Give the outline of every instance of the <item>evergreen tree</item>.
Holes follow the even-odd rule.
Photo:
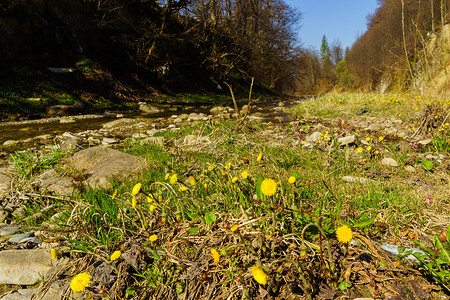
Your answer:
[[[327,59],[329,59],[330,55],[331,55],[330,50],[327,39],[325,35],[323,35],[322,42],[320,50],[320,57],[323,64]]]

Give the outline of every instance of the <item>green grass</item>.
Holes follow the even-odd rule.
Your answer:
[[[29,179],[46,170],[56,166],[67,153],[58,149],[42,151],[38,149],[32,150],[28,150],[21,151],[17,151],[10,156],[10,160],[13,164],[20,178]]]
[[[435,136],[432,140],[432,146],[430,150],[440,152],[444,152],[449,153],[450,151],[450,139],[448,136],[444,135],[445,136]]]
[[[343,174],[367,178],[367,170],[373,168],[385,171],[393,171],[380,164],[381,155],[375,155],[375,151],[385,151],[401,162],[403,153],[391,152],[387,139],[380,143],[377,136],[370,136],[372,149],[358,153],[355,148],[334,147],[331,151],[326,150],[335,138],[319,141],[312,150],[303,148],[297,143],[300,138],[294,125],[278,126],[255,124],[240,126],[234,121],[221,122],[203,122],[175,131],[159,133],[167,139],[165,146],[145,145],[129,140],[120,146],[121,151],[144,157],[149,166],[136,177],[114,182],[111,190],[86,190],[70,201],[60,201],[58,227],[72,231],[69,237],[76,249],[104,257],[116,250],[129,251],[131,244],[136,245],[147,263],[145,267],[133,271],[135,276],[127,281],[123,288],[136,297],[145,297],[146,292],[162,298],[171,293],[181,293],[192,288],[191,282],[184,279],[195,261],[208,261],[212,272],[203,276],[213,276],[220,284],[214,295],[243,286],[241,296],[256,297],[258,288],[248,271],[252,266],[261,266],[269,276],[273,289],[269,292],[275,295],[281,292],[285,276],[300,278],[297,289],[305,291],[304,295],[315,293],[318,282],[338,291],[347,267],[347,253],[333,258],[327,252],[346,251],[346,246],[336,240],[335,230],[344,224],[372,239],[381,240],[400,238],[399,232],[411,226],[424,226],[428,221],[421,195],[402,179],[402,171],[393,172],[391,180],[376,177],[366,184],[342,182]],[[22,175],[29,178],[54,165],[58,161],[49,158],[37,163],[31,154],[15,154],[15,162]],[[272,196],[263,195],[262,181],[269,178],[277,182],[276,193]],[[183,138],[189,134],[208,137],[198,144],[184,146]],[[221,254],[220,264],[211,263],[210,248],[216,248]],[[142,183],[142,189],[135,195],[131,194],[136,183]],[[357,133],[359,140],[368,137],[366,133]],[[290,175],[296,178],[295,184],[287,182]],[[176,182],[169,182],[175,173],[179,177]],[[157,235],[157,241],[149,241],[148,236]],[[36,212],[38,207],[30,207],[28,214]],[[249,178],[242,178],[242,171],[249,172]],[[264,157],[260,162],[256,158],[261,151]],[[269,135],[262,135],[261,130],[271,130]],[[239,225],[238,231],[231,231],[232,225]],[[191,184],[191,177],[195,178],[195,185]],[[309,128],[303,128],[305,135]]]

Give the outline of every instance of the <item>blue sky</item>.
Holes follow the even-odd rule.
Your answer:
[[[324,34],[326,35],[330,47],[334,41],[340,41],[342,48],[351,47],[358,37],[366,31],[367,25],[366,16],[376,11],[377,6],[377,0],[285,0],[286,3],[302,12],[301,27],[299,30],[299,37],[303,47],[310,48],[320,49],[321,41]]]

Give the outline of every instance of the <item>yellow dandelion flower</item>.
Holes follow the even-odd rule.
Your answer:
[[[81,274],[77,274],[72,280],[70,284],[70,288],[74,291],[80,292],[84,290],[85,288],[89,286],[91,276],[87,273],[79,273]]]
[[[177,174],[173,174],[170,179],[170,184],[173,185],[178,181],[178,179]]]
[[[150,242],[154,242],[158,239],[157,235],[154,234],[150,236],[149,239]]]
[[[115,251],[111,254],[110,259],[112,261],[117,260],[121,255],[121,251],[117,250],[118,251]]]
[[[247,179],[249,175],[248,171],[244,171],[241,173],[241,177],[244,179]]]
[[[115,199],[118,193],[118,191],[116,188],[111,197],[113,201]]]
[[[290,176],[288,180],[288,181],[290,184],[294,184],[296,182],[296,178],[294,176]]]
[[[133,195],[137,195],[139,192],[142,186],[142,184],[140,183],[138,183],[133,187],[132,192]]]
[[[203,188],[206,190],[208,186],[208,184],[206,183],[204,183]]]
[[[402,115],[403,114],[399,113],[398,116],[401,117]]]
[[[251,271],[253,277],[259,284],[264,285],[267,283],[267,275],[262,268],[261,268],[257,266],[252,266]]]
[[[238,176],[237,178],[236,176],[232,178],[232,183],[234,183],[238,181]]]
[[[276,182],[272,179],[264,179],[261,184],[261,191],[264,195],[269,196],[275,195],[277,187],[277,182]]]
[[[233,232],[234,232],[238,230],[239,228],[240,227],[236,224],[234,225],[229,229]]]
[[[353,233],[351,229],[347,225],[343,225],[336,230],[336,236],[339,242],[343,243],[347,243],[352,239]]]
[[[208,166],[207,170],[210,172],[214,170],[214,166],[213,165],[209,165],[211,166]]]
[[[159,204],[160,203],[164,202],[163,201],[163,199],[161,195],[158,197]]]
[[[192,176],[189,176],[189,182],[193,187],[196,183],[196,179]]]
[[[58,257],[58,254],[56,250],[52,248],[51,249],[50,251],[51,255],[51,259],[54,260]]]
[[[363,152],[363,148],[362,147],[358,147],[357,150],[358,153],[362,153]]]
[[[146,197],[146,201],[149,203],[152,203],[154,199],[153,195],[152,194],[148,194],[150,195]]]
[[[184,192],[188,190],[189,189],[185,186],[181,186],[179,189],[180,192]]]
[[[166,173],[165,178],[166,182],[170,177],[171,176],[170,173]]]
[[[370,137],[366,137],[365,140],[367,142],[368,142],[372,139]]]
[[[259,161],[261,161],[263,158],[263,153],[261,152],[260,151],[259,155],[258,155],[256,160]]]
[[[384,140],[384,137],[383,136],[379,136],[378,139],[380,142]]]
[[[137,200],[134,196],[132,199],[132,203],[131,203],[133,208],[135,208],[137,205]]]
[[[366,151],[371,151],[372,149],[371,145],[370,147],[369,145],[366,149],[368,150]]]
[[[225,166],[225,170],[229,170],[231,168],[232,164],[231,162],[227,163]]]
[[[379,153],[378,149],[377,151],[376,149],[375,154],[378,155]]]
[[[215,263],[218,264],[220,260],[220,255],[218,251],[214,248],[210,248],[212,249],[210,251],[212,256]]]
[[[156,210],[156,206],[152,204],[152,206],[151,204],[149,208],[150,212],[154,212]]]

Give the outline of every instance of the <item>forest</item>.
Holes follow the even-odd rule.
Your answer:
[[[2,67],[0,78],[7,82],[15,74],[43,79],[47,67],[67,67],[76,69],[79,75],[64,84],[90,93],[125,99],[150,96],[156,92],[169,93],[186,92],[229,93],[225,83],[234,83],[239,93],[239,88],[246,89],[254,77],[256,90],[282,94],[313,95],[333,90],[375,90],[383,78],[389,77],[396,89],[408,89],[414,74],[414,63],[420,59],[420,52],[429,33],[438,29],[447,22],[449,1],[437,0],[418,1],[414,0],[380,0],[378,9],[367,17],[367,31],[357,39],[350,49],[344,49],[338,44],[329,45],[325,35],[320,50],[303,48],[299,32],[302,22],[302,13],[290,7],[282,0],[166,0],[88,0],[33,0],[5,0],[0,3],[0,63]]]

